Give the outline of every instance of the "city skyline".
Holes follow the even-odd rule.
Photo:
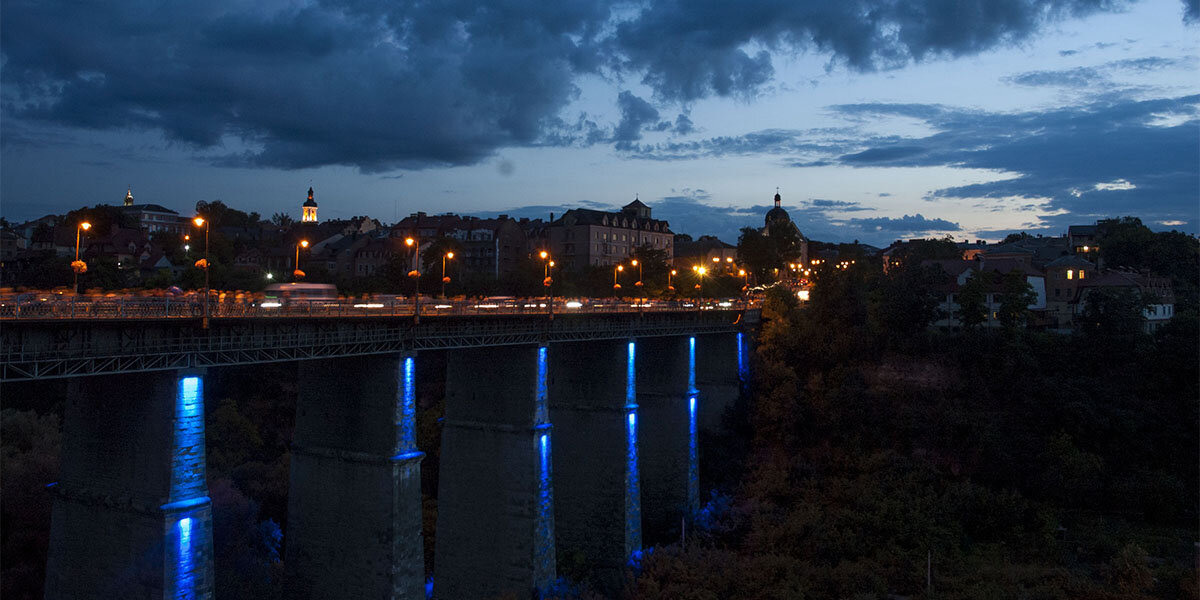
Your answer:
[[[187,213],[197,201],[219,199],[242,210],[298,216],[308,186],[315,187],[322,220],[366,214],[391,223],[415,211],[544,218],[577,207],[614,209],[639,196],[677,231],[735,241],[738,227],[760,225],[777,187],[801,232],[813,239],[885,245],[894,239],[925,236],[996,239],[1014,229],[1058,235],[1070,224],[1123,215],[1140,216],[1152,229],[1197,232],[1200,152],[1197,147],[1196,2],[1160,1],[1097,6],[1086,2],[959,7],[957,15],[916,3],[909,12],[868,1],[862,14],[816,5],[749,5],[724,15],[725,6],[563,4],[554,6],[396,8],[388,14],[366,6],[192,7],[142,16],[131,7],[100,16],[51,4],[8,3],[3,26],[4,83],[0,214],[14,222],[100,203],[117,204],[130,185],[137,199]]]

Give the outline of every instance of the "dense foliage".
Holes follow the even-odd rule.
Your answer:
[[[1120,297],[1097,300],[1095,324],[1074,335],[1031,332],[1018,327],[948,333],[924,328],[931,318],[923,274],[910,269],[885,275],[862,268],[822,273],[806,308],[784,293],[770,296],[758,351],[756,390],[749,413],[750,453],[732,497],[719,496],[696,521],[706,530],[685,548],[663,548],[648,555],[625,591],[629,598],[968,598],[1197,598],[1194,540],[1197,515],[1200,375],[1195,312],[1186,311],[1152,336],[1120,319],[1137,312]],[[706,452],[706,460],[721,459],[721,452]]]

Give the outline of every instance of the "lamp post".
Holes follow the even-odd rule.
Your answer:
[[[79,260],[81,232],[90,229],[91,224],[85,221],[79,223],[77,226],[75,250],[75,259],[71,264],[74,275],[74,282],[73,286],[75,295],[78,295],[78,274],[86,272],[86,263]]]
[[[638,279],[636,283],[635,282],[635,287],[641,288],[643,286],[642,277],[643,273],[642,268],[642,264],[638,259],[634,259],[630,262],[633,266],[637,266],[639,271],[638,275]]]
[[[442,284],[441,295],[444,300],[446,297],[446,285],[450,282],[450,278],[446,276],[446,261],[454,259],[454,253],[451,251],[443,254],[442,261],[442,279],[441,277]]]
[[[416,239],[412,237],[405,238],[405,244],[410,247],[414,248],[415,255],[414,262],[414,267],[407,275],[414,279],[414,295],[413,299],[414,317],[414,323],[419,323],[419,284],[420,280],[419,263],[419,245]]]
[[[539,253],[540,258],[544,261],[544,275],[543,284],[547,291],[547,305],[549,318],[553,320],[553,305],[552,282],[551,274],[549,269],[554,265],[554,261],[550,259],[550,255],[547,251],[543,250]]]
[[[614,297],[616,297],[618,292],[621,288],[621,287],[618,281],[618,273],[623,272],[625,266],[618,264],[614,269],[614,283],[613,287],[614,291]]]
[[[677,270],[671,269],[668,273],[668,282],[667,291],[673,292],[675,289],[672,283],[672,277],[677,275]]]
[[[305,273],[299,268],[299,261],[298,263],[299,252],[302,247],[307,248],[310,243],[306,240],[300,240],[296,245],[295,249],[294,272],[293,271],[294,280],[304,277]]]
[[[744,269],[739,269],[738,275],[743,277],[744,284],[742,290],[744,293],[748,293],[748,272]]]
[[[209,287],[210,283],[209,272],[210,268],[209,253],[209,232],[210,222],[201,216],[196,216],[193,220],[195,227],[204,227],[205,237],[205,256],[202,262],[205,275],[202,326],[205,330],[209,328]]]
[[[697,265],[694,269],[698,276],[698,282],[695,287],[698,295],[697,307],[699,311],[703,300],[702,287],[703,278],[707,271],[706,267]]]

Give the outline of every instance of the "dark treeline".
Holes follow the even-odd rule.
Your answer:
[[[1092,319],[1073,335],[1035,332],[1016,325],[998,330],[935,331],[925,325],[934,317],[927,280],[918,268],[886,274],[864,264],[847,271],[823,271],[803,309],[785,292],[769,295],[757,357],[755,390],[746,427],[751,448],[731,497],[718,495],[697,520],[704,532],[689,537],[688,547],[659,548],[646,558],[625,591],[629,598],[1110,598],[1197,598],[1196,554],[1200,379],[1197,312],[1189,308],[1152,335],[1142,332],[1137,302],[1089,307]],[[723,453],[705,452],[702,461],[722,460]],[[1181,305],[1195,307],[1194,298],[1181,298]]]

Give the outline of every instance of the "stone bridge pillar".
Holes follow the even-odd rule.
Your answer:
[[[424,571],[421,526],[420,462],[424,455],[416,448],[415,356],[392,354],[306,361],[299,364],[297,411],[291,463],[286,559],[288,598],[380,598],[417,600],[424,598]]]
[[[528,345],[461,349],[447,354],[446,404],[440,463],[434,591],[435,597],[450,600],[499,597],[510,593],[521,599],[537,590],[543,590],[556,578],[555,561],[551,432],[546,397],[547,347]]]
[[[559,571],[589,571],[605,592],[619,592],[625,566],[633,554],[641,549],[641,521],[637,435],[637,400],[634,385],[635,342],[620,340],[553,344],[550,350],[549,386],[550,414],[556,433],[555,461],[555,524]]]
[[[642,509],[644,541],[647,546],[678,540],[683,519],[698,510],[698,448],[696,412],[701,401],[695,388],[695,337],[646,337],[637,341],[636,378],[640,428],[638,439],[642,460]]]
[[[54,495],[44,598],[213,598],[211,506],[206,481],[203,375],[196,371],[163,371],[125,375],[96,376],[72,380],[65,409],[60,481],[52,487]]]
[[[746,358],[741,348],[742,336],[738,333],[724,333],[697,336],[696,382],[703,400],[700,404],[698,416],[699,427],[703,432],[710,433],[719,431],[725,411],[735,403],[740,393],[740,377],[742,361]]]

